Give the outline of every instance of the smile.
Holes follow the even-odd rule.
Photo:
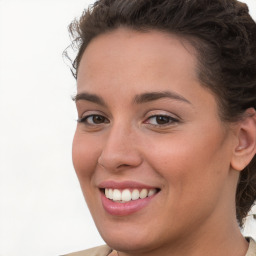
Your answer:
[[[143,209],[152,204],[151,203],[161,190],[158,188],[132,181],[119,182],[111,181],[105,181],[107,182],[102,182],[99,186],[101,193],[101,199],[102,205],[104,209],[108,214],[116,216],[127,216],[135,213]]]
[[[128,189],[128,188],[121,190],[122,189],[105,188],[105,195],[106,197],[114,202],[122,203],[126,203],[132,201],[146,198],[154,195],[158,192],[157,189],[149,189],[145,188],[141,189],[134,188],[136,189]]]

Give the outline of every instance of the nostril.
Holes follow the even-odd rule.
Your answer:
[[[118,166],[118,168],[125,167],[129,167],[131,165],[125,164],[120,164],[122,165]]]
[[[127,150],[125,151],[120,149],[116,149],[113,144],[108,144],[108,147],[105,147],[98,158],[98,165],[102,167],[103,169],[111,171],[115,171],[124,169],[138,167],[143,161],[140,154],[135,150]]]

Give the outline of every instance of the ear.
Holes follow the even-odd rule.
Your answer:
[[[233,154],[231,161],[231,166],[234,170],[241,171],[248,165],[255,155],[256,153],[256,112],[254,108],[250,108],[245,111],[244,117],[239,121],[238,122],[236,128],[236,133],[237,141],[234,149]]]

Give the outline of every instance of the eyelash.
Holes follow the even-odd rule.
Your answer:
[[[105,123],[109,123],[108,119],[102,115],[94,114],[90,114],[92,115],[88,115],[84,117],[78,119],[77,122],[80,123],[85,123],[87,125],[98,125],[100,124],[91,123],[88,122],[88,119],[91,118],[99,117],[104,119],[104,121],[108,120],[106,121],[108,122],[102,122]],[[103,123],[99,123],[101,124]]]
[[[181,122],[176,118],[172,117],[168,115],[164,115],[158,114],[160,115],[154,115],[150,116],[142,123],[147,124],[148,124],[154,127],[163,127],[173,125],[179,122]],[[79,123],[83,123],[86,125],[97,126],[105,123],[109,123],[110,121],[105,117],[102,115],[92,114],[78,119],[77,122]],[[155,118],[162,118],[163,121],[167,123],[158,124],[156,119],[155,124],[150,123],[149,120]],[[101,118],[101,119],[100,123],[95,123],[95,119],[93,122],[93,118],[97,118]],[[88,121],[91,117],[92,119],[89,123]],[[104,122],[101,122],[102,121]]]
[[[146,121],[143,123],[146,123],[155,127],[163,127],[172,125],[179,122],[179,120],[178,119],[168,115],[164,115],[158,114],[160,115],[155,115],[148,117]],[[168,122],[167,123],[161,124],[151,124],[147,121],[153,118],[161,118],[166,119],[164,120]],[[157,120],[156,121],[157,123]]]

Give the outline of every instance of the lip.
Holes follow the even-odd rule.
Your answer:
[[[111,181],[104,181],[102,182],[97,186],[101,189],[108,188],[119,189],[123,189],[128,188],[135,189],[135,188],[142,189],[144,188],[149,189],[153,189],[158,187],[155,187],[145,184],[134,181],[125,181],[119,182],[113,181],[109,180]]]
[[[137,182],[129,181],[118,182],[114,181],[105,181],[101,183],[100,183],[98,187],[100,188],[101,192],[101,199],[102,205],[105,211],[110,214],[116,216],[126,216],[135,213],[148,206],[158,193],[146,198],[127,202],[125,203],[115,202],[107,198],[102,190],[105,188],[120,189],[136,189],[134,188],[141,189],[145,188],[148,189],[153,189],[157,188],[155,187]]]

